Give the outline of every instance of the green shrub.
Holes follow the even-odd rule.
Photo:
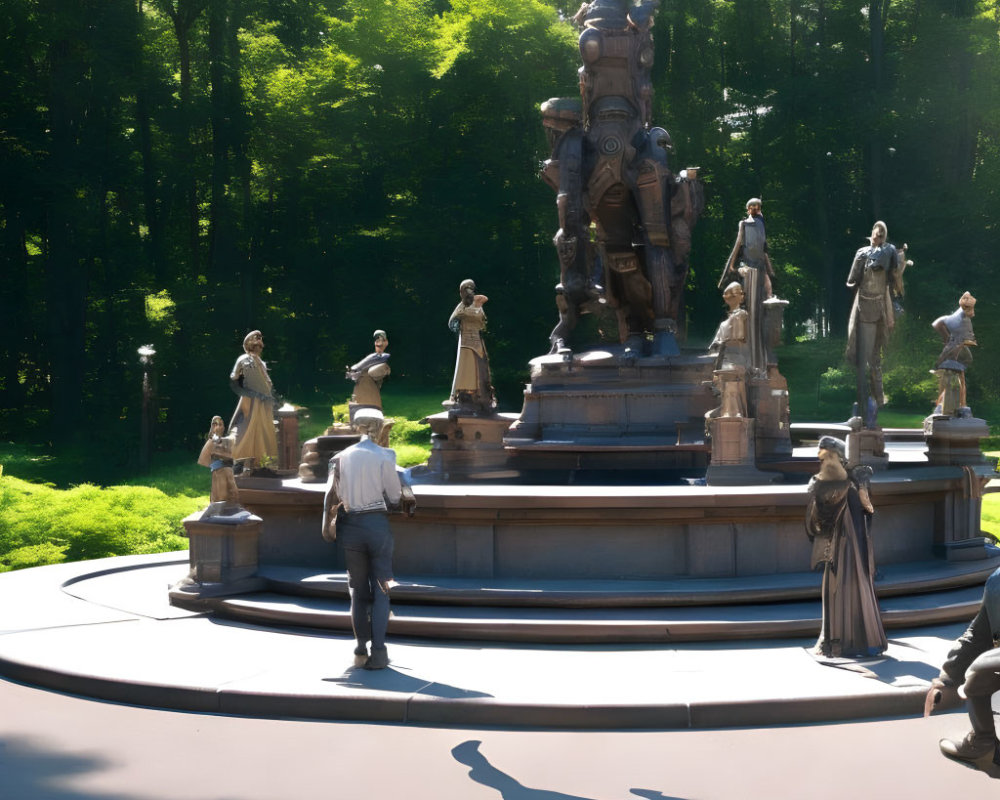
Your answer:
[[[187,541],[182,535],[181,519],[205,505],[207,496],[168,496],[158,489],[141,486],[115,486],[104,488],[86,484],[63,490],[0,476],[0,565],[9,569],[68,560],[92,559],[120,555],[162,552],[186,548]]]

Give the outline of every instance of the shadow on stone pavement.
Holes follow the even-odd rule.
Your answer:
[[[591,800],[593,799],[556,791],[526,787],[514,778],[493,766],[479,749],[482,742],[478,740],[468,740],[454,747],[451,752],[456,761],[470,767],[469,777],[477,783],[498,790],[503,800]],[[640,789],[631,789],[631,794],[650,800],[684,800],[681,798],[671,797],[655,791]]]
[[[322,681],[335,683],[347,689],[359,689],[412,694],[418,693],[423,695],[451,699],[487,698],[494,696],[484,692],[464,689],[457,687],[403,674],[391,667],[380,670],[367,670],[360,668],[350,668],[338,677],[324,678]]]

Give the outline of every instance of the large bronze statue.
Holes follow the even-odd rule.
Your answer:
[[[555,98],[542,105],[543,120],[553,151],[541,174],[556,191],[560,227],[554,239],[560,264],[560,283],[556,286],[559,321],[550,337],[553,352],[563,351],[580,314],[592,312],[605,302],[616,309],[620,339],[638,348],[652,332],[654,355],[679,353],[675,338],[691,244],[691,229],[704,205],[702,187],[693,168],[675,175],[667,162],[671,139],[665,129],[651,126],[653,42],[650,30],[660,0],[597,0],[583,5],[573,20],[583,29],[578,40],[583,63],[580,73],[581,102]]]
[[[820,468],[808,486],[809,499],[806,515],[806,532],[813,542],[812,567],[824,567],[822,587],[822,626],[815,653],[825,657],[853,657],[878,655],[886,649],[887,644],[874,587],[875,564],[870,526],[874,511],[869,496],[870,467],[862,466],[847,470],[845,442],[830,436],[820,438],[818,454]]]
[[[859,249],[854,258],[847,282],[848,287],[856,290],[849,321],[847,359],[857,370],[856,378],[858,414],[862,416],[865,427],[872,429],[877,427],[877,411],[885,402],[882,377],[882,358],[895,322],[895,313],[901,310],[899,302],[903,294],[903,273],[908,263],[905,258],[907,246],[898,249],[887,241],[887,228],[884,222],[878,221],[873,226],[869,245]]]

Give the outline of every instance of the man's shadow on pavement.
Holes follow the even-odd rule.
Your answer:
[[[504,800],[592,800],[594,799],[555,791],[526,787],[511,776],[494,767],[479,750],[481,740],[469,740],[454,747],[451,752],[456,760],[470,768],[469,777],[477,783],[497,790]],[[647,800],[684,800],[680,798],[669,797],[658,792],[632,788],[631,793]]]

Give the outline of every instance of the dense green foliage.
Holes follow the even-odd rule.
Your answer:
[[[161,552],[186,548],[187,540],[182,535],[181,520],[207,502],[207,497],[169,496],[157,489],[137,486],[118,486],[103,488],[85,484],[64,490],[28,482],[4,475],[0,480],[0,571],[60,562],[122,555]]]
[[[559,270],[550,241],[556,225],[553,196],[535,175],[547,152],[538,114],[539,101],[576,93],[576,33],[565,18],[578,3],[558,0],[6,0],[0,20],[4,46],[0,51],[0,303],[0,432],[7,438],[101,446],[125,469],[136,467],[141,372],[134,352],[145,341],[156,345],[158,446],[194,449],[214,413],[227,414],[235,401],[225,381],[246,329],[261,328],[277,390],[295,402],[344,397],[343,366],[367,353],[375,326],[390,331],[394,382],[445,384],[453,363],[454,340],[445,324],[460,280],[471,275],[490,298],[488,346],[502,408],[516,411],[527,359],[542,351],[555,317],[551,290]],[[915,403],[937,348],[927,326],[967,289],[981,296],[976,332],[984,343],[997,342],[998,315],[984,283],[1000,234],[991,218],[1000,190],[1000,8],[996,0],[881,0],[866,5],[836,0],[669,0],[656,17],[655,120],[673,133],[676,168],[698,163],[707,181],[708,209],[695,231],[687,309],[691,345],[707,340],[723,311],[715,285],[748,195],[763,196],[779,295],[791,301],[786,321],[792,335],[842,333],[850,295],[842,284],[852,254],[877,216],[888,220],[891,239],[909,242],[916,265],[908,275],[907,317],[895,341],[903,353],[893,398]],[[1000,395],[1000,354],[983,346],[970,380],[972,406]],[[823,379],[838,399],[845,379],[839,359]]]

